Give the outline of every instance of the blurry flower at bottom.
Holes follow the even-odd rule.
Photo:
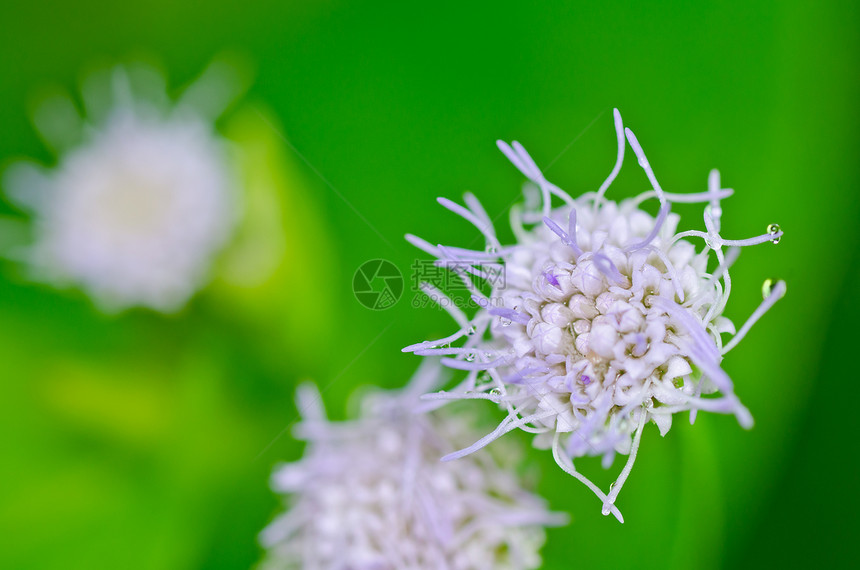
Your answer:
[[[537,568],[540,564],[539,550],[545,539],[544,526],[565,524],[566,516],[548,511],[543,500],[523,488],[506,460],[484,452],[454,463],[442,463],[439,458],[476,435],[464,419],[452,416],[441,421],[430,414],[412,414],[427,377],[438,373],[425,367],[402,394],[379,393],[366,396],[361,400],[362,414],[358,419],[344,422],[327,421],[316,388],[305,384],[298,391],[298,407],[304,418],[296,429],[296,436],[308,442],[303,459],[277,468],[272,481],[275,491],[288,495],[288,511],[274,520],[261,534],[261,541],[268,550],[263,568],[346,569],[437,569],[465,570]]]
[[[84,290],[101,309],[113,312],[139,305],[167,313],[179,309],[206,281],[214,257],[230,236],[237,216],[238,196],[228,164],[225,144],[214,132],[210,108],[226,91],[224,70],[214,65],[174,103],[167,99],[160,75],[150,69],[145,76],[122,67],[85,85],[84,102],[90,117],[79,117],[71,100],[65,97],[49,98],[37,111],[34,120],[49,144],[59,149],[58,165],[48,171],[28,162],[15,163],[4,176],[7,195],[32,213],[32,243],[19,253],[29,267],[33,278],[59,287],[76,286]]]

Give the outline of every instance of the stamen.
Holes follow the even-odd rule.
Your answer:
[[[497,146],[514,165],[530,180],[535,183],[540,187],[543,202],[542,211],[543,216],[548,216],[551,210],[551,196],[556,195],[569,205],[573,205],[576,202],[567,193],[548,181],[546,179],[529,154],[519,142],[513,140],[510,146],[503,141],[497,140]]]
[[[462,311],[448,296],[432,284],[424,282],[420,284],[420,290],[426,294],[429,298],[435,302],[447,312],[463,330],[468,330],[471,326],[471,322]]]
[[[574,232],[573,237],[564,231],[558,224],[548,217],[544,217],[543,220],[547,227],[561,238],[562,243],[563,243],[572,249],[577,257],[581,256],[583,252],[578,246],[575,240],[575,234]],[[571,210],[571,216],[572,224],[575,229],[575,222],[576,224],[575,210]]]
[[[783,297],[786,291],[786,285],[784,281],[779,281],[772,289],[769,296],[764,300],[744,324],[738,332],[724,347],[722,351],[723,355],[727,353],[739,343],[751,328],[777,301]]]
[[[624,277],[608,257],[602,253],[595,253],[593,257],[593,261],[596,268],[609,279],[619,285],[624,285]]]
[[[644,170],[656,193],[661,205],[667,200],[662,189],[658,182],[654,173],[641,146],[633,132],[627,127],[625,131],[629,142],[638,159],[639,164]]]
[[[512,141],[513,148],[503,141],[499,140],[496,145],[514,165],[530,180],[539,185],[541,192],[543,205],[542,210],[544,216],[548,216],[551,208],[551,198],[550,191],[545,182],[542,175],[534,162],[522,146],[516,141]]]
[[[532,318],[528,314],[506,308],[498,307],[494,307],[487,310],[491,315],[503,317],[523,325],[528,325]]]
[[[462,347],[430,347],[420,349],[414,352],[416,355],[423,356],[459,355],[471,355],[479,353],[479,349],[473,346],[466,346]],[[490,354],[497,357],[500,353],[498,351],[481,349],[480,352]]]
[[[517,372],[502,379],[502,384],[521,384],[529,378],[525,378],[532,374],[540,372],[548,372],[550,368],[544,367],[529,367]],[[541,380],[541,378],[537,378],[536,380]]]
[[[728,271],[738,258],[741,251],[739,247],[732,247],[727,250],[725,259],[715,270],[708,280],[710,282],[716,282]]]
[[[710,196],[710,212],[714,220],[716,230],[717,234],[720,230],[722,210],[720,204],[720,198],[719,194],[721,190],[720,172],[716,169],[712,169],[709,174],[708,183],[708,193]]]
[[[489,362],[468,362],[460,360],[445,358],[441,360],[442,364],[450,368],[461,370],[480,370],[478,371],[488,370],[506,364],[506,359],[503,357]]]
[[[473,213],[467,209],[444,197],[438,197],[437,202],[444,207],[459,215],[474,225],[480,231],[487,241],[488,244],[496,248],[501,247],[495,234],[492,224],[488,224]]]
[[[541,420],[554,415],[554,412],[541,412],[525,417],[516,419],[509,415],[490,433],[483,437],[473,444],[461,450],[443,456],[441,460],[446,462],[461,458],[474,452],[482,448],[503,435],[523,425]]]
[[[464,393],[460,393],[441,391],[430,393],[421,395],[421,400],[432,401],[446,401],[473,400],[487,400],[497,402],[500,396],[481,392]]]
[[[458,256],[454,255],[450,249],[445,246],[439,245],[438,249],[440,253],[440,258],[434,262],[435,266],[448,270],[462,278],[464,274],[470,274],[483,279],[488,279],[488,274],[480,268],[473,266],[471,260],[461,260]]]
[[[477,268],[472,265],[468,262],[461,262],[455,257],[450,257],[451,252],[445,246],[438,246],[440,258],[434,262],[434,266],[442,268],[447,270],[454,274],[472,294],[480,294],[479,289],[468,276],[470,274],[483,279],[488,279],[489,275],[486,270]],[[449,262],[454,262],[455,265],[450,265]]]
[[[638,451],[645,422],[648,416],[645,410],[642,410],[640,414],[640,420],[634,436],[630,454],[626,463],[621,473],[611,488],[610,492],[604,502],[602,511],[604,515],[609,515],[614,504],[615,500],[629,475],[635,462]]]
[[[518,141],[513,141],[512,145],[523,161],[533,174],[532,181],[539,185],[544,195],[544,215],[548,215],[548,212],[551,207],[551,199],[549,195],[554,195],[560,197],[567,205],[572,205],[576,202],[567,193],[548,181],[525,148]]]
[[[652,304],[665,311],[680,323],[687,331],[692,338],[695,346],[700,347],[709,357],[709,359],[719,363],[720,357],[713,341],[704,328],[691,314],[678,304],[662,297],[656,295],[651,297]]]
[[[498,248],[494,251],[481,251],[457,247],[455,246],[445,246],[445,249],[453,255],[461,259],[466,259],[477,262],[489,261],[488,262],[497,260],[510,252],[514,248],[508,247],[504,247]]]
[[[665,252],[659,248],[650,245],[642,248],[644,250],[654,253],[662,262],[666,268],[671,282],[679,301],[683,303],[685,300],[685,294],[679,277],[676,270]]]
[[[576,233],[576,225],[577,215],[575,206],[572,206],[569,215],[568,233],[568,237],[575,246],[577,244]]]
[[[667,201],[673,203],[698,203],[710,201],[713,197],[712,193],[704,192],[682,194],[663,191],[663,194]],[[636,208],[649,199],[657,197],[657,193],[653,190],[648,190],[631,199],[629,203],[632,207]],[[735,192],[731,189],[721,189],[717,195],[720,199],[728,198]]]
[[[325,422],[327,418],[325,411],[322,405],[322,397],[316,385],[310,382],[304,382],[297,387],[296,396],[297,410],[302,418],[302,422]]]
[[[594,200],[594,206],[595,212],[603,198],[605,193],[620,171],[624,159],[625,145],[624,129],[620,113],[616,107],[613,111],[614,121],[617,138],[617,156],[615,164],[611,172],[605,181],[601,185]]]
[[[683,238],[692,236],[703,238],[709,247],[715,249],[724,245],[735,246],[749,246],[756,245],[781,238],[784,232],[767,233],[759,236],[741,240],[731,240],[725,239],[718,235],[710,234],[696,230],[689,230],[675,235],[672,239],[672,244]]]
[[[402,352],[414,352],[417,350],[422,350],[428,348],[432,348],[453,342],[468,334],[468,329],[462,329],[453,334],[436,340],[424,341],[407,346],[401,349]]]
[[[605,505],[607,497],[597,486],[586,477],[578,472],[575,468],[571,458],[561,452],[559,444],[560,432],[556,432],[553,440],[552,451],[555,461],[564,471],[586,485]],[[612,503],[609,508],[611,513],[616,517],[619,522],[623,523],[624,519],[617,507]]]
[[[533,172],[530,171],[516,152],[511,147],[507,142],[501,140],[497,140],[496,143],[499,149],[518,170],[529,179],[531,180],[533,176]]]
[[[657,236],[670,211],[671,205],[667,200],[661,206],[654,226],[652,230],[643,241],[637,243],[627,247],[623,250],[627,253],[630,253],[649,245]]]
[[[437,247],[433,245],[421,238],[412,234],[405,234],[405,239],[414,246],[437,258],[442,257]]]
[[[465,192],[463,196],[464,197],[464,201],[469,209],[477,216],[489,227],[493,227],[493,223],[492,220],[476,196],[470,192]]]

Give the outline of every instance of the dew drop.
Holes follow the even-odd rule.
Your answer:
[[[771,296],[773,289],[779,281],[776,279],[769,278],[764,281],[762,288],[762,296],[764,300]]]
[[[467,335],[472,336],[476,334],[476,328],[473,326],[471,326],[467,331]]]
[[[476,357],[477,356],[473,353],[470,353],[466,355],[465,359],[467,362],[471,362],[475,361]]]
[[[779,233],[781,229],[779,225],[774,223],[768,225],[767,232],[772,235]],[[780,242],[782,235],[771,239],[772,243],[777,244]]]
[[[491,395],[496,396],[500,396],[502,393],[500,389],[498,388],[494,388],[489,391],[490,396]]]
[[[493,246],[489,245],[485,248],[485,252],[492,255],[497,254],[498,252],[497,248]]]
[[[507,327],[511,325],[512,324],[512,320],[504,317],[499,317],[499,322],[502,327]]]

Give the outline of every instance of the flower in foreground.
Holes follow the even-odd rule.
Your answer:
[[[93,74],[84,85],[83,99],[87,117],[80,117],[73,102],[63,95],[46,100],[37,112],[34,119],[46,142],[60,152],[56,166],[46,169],[29,162],[19,162],[6,173],[6,189],[11,198],[32,214],[32,242],[22,254],[34,279],[58,286],[76,286],[84,290],[102,310],[113,312],[139,305],[163,312],[177,311],[205,282],[214,257],[230,236],[235,220],[238,194],[226,163],[226,146],[214,131],[213,121],[230,97],[229,71],[216,61],[176,102],[168,100],[160,73],[145,67],[115,68],[108,76]]]
[[[738,332],[723,314],[731,289],[729,270],[741,247],[780,240],[783,232],[773,223],[764,235],[742,240],[725,239],[720,235],[721,201],[733,192],[721,187],[719,172],[711,171],[706,193],[674,194],[663,191],[634,133],[624,128],[618,110],[614,111],[618,148],[616,164],[598,191],[573,198],[546,179],[520,143],[498,143],[500,149],[540,192],[536,207],[514,207],[510,216],[517,243],[504,247],[497,238],[492,222],[474,195],[465,195],[465,207],[440,197],[439,203],[473,223],[486,239],[486,249],[478,251],[432,244],[409,234],[407,240],[439,259],[438,264],[455,270],[479,308],[470,319],[447,295],[429,284],[423,290],[450,312],[460,328],[450,336],[403,348],[420,355],[442,355],[444,365],[469,372],[455,389],[425,396],[437,400],[482,399],[497,403],[507,415],[492,433],[444,459],[462,458],[508,432],[518,428],[534,434],[535,446],[551,449],[557,465],[589,487],[603,501],[603,512],[624,520],[614,503],[633,466],[645,423],[653,420],[662,436],[670,429],[674,413],[689,410],[692,423],[698,410],[735,414],[742,427],[752,427],[752,416],[735,395],[732,382],[720,366],[723,356],[742,339],[749,329],[785,292],[785,282],[766,282],[764,301]],[[628,142],[654,189],[617,204],[604,196],[621,167]],[[607,469],[617,453],[629,456],[623,469],[607,494],[575,469],[573,459],[588,455],[601,456]],[[678,231],[679,216],[671,212],[672,204],[703,202],[705,231]],[[654,198],[660,205],[656,218],[640,209],[640,204]],[[689,238],[699,238],[705,243],[698,251]],[[481,283],[492,290],[488,298],[482,291]],[[553,208],[554,196],[564,204]],[[724,344],[723,334],[733,335]]]
[[[273,489],[288,496],[286,512],[275,519],[261,534],[261,541],[267,550],[264,568],[417,570],[435,568],[471,570],[537,568],[540,564],[539,550],[545,539],[544,526],[563,524],[566,517],[547,511],[544,501],[524,489],[509,468],[489,453],[475,454],[458,463],[442,463],[438,457],[460,445],[475,432],[460,418],[437,419],[431,414],[411,414],[421,392],[439,377],[437,367],[425,367],[402,393],[379,393],[363,397],[359,419],[334,423],[326,419],[316,388],[306,384],[298,390],[298,407],[303,416],[295,434],[308,442],[303,459],[279,467],[273,475]]]

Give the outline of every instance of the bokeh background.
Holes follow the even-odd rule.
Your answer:
[[[0,161],[28,155],[50,164],[52,159],[28,119],[32,98],[48,85],[73,90],[86,66],[141,57],[160,62],[175,87],[188,82],[217,54],[229,49],[255,66],[251,91],[219,124],[227,138],[258,149],[248,168],[279,188],[278,238],[285,245],[276,279],[255,291],[214,283],[175,318],[137,310],[111,317],[100,315],[81,294],[27,284],[13,262],[0,268],[0,545],[0,568],[248,568],[261,557],[255,537],[279,507],[266,482],[275,462],[297,458],[302,449],[285,430],[296,417],[292,388],[301,379],[317,380],[333,417],[343,417],[348,395],[360,385],[401,386],[418,364],[401,346],[450,331],[449,317],[435,308],[413,308],[411,291],[392,309],[375,312],[360,306],[350,289],[353,272],[365,259],[388,258],[407,275],[417,253],[401,237],[407,232],[445,243],[470,243],[475,232],[433,200],[473,191],[504,227],[507,207],[519,196],[523,179],[495,148],[496,138],[521,140],[555,183],[573,193],[596,189],[616,159],[610,108],[617,106],[642,143],[665,189],[677,192],[704,191],[709,168],[718,167],[735,196],[724,203],[724,236],[754,236],[776,221],[787,233],[780,244],[746,249],[733,271],[735,290],[727,315],[741,323],[760,301],[764,278],[786,279],[789,293],[724,362],[757,425],[747,433],[731,418],[702,414],[694,427],[679,420],[664,439],[649,425],[637,465],[618,502],[627,524],[603,517],[591,493],[556,469],[549,454],[532,450],[527,459],[542,470],[539,489],[556,509],[572,512],[572,525],[549,531],[545,568],[838,566],[850,563],[858,527],[856,410],[853,406],[858,341],[858,126],[858,8],[855,2],[404,3],[271,1],[190,3],[155,0],[145,3],[35,1],[4,6],[0,24]],[[611,192],[617,199],[647,189],[647,181],[630,157]],[[594,459],[581,467],[605,486],[611,480]],[[681,210],[690,227],[702,227],[699,211]],[[9,204],[2,215],[20,215]]]

